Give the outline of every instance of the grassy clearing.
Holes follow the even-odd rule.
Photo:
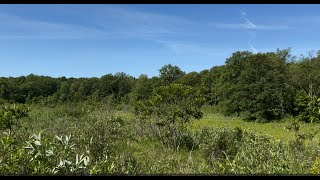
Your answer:
[[[284,120],[265,123],[262,123],[246,121],[238,117],[231,117],[233,116],[228,117],[221,114],[216,113],[212,113],[208,112],[210,113],[205,113],[204,117],[200,120],[192,120],[189,128],[193,131],[201,130],[205,127],[214,128],[234,128],[238,127],[245,130],[250,131],[261,134],[268,135],[272,137],[276,140],[280,139],[286,141],[286,142],[290,140],[294,139],[294,133],[285,128],[288,126],[293,119],[284,119]],[[320,123],[312,123],[314,124],[308,123],[300,122],[301,133],[302,132],[306,133],[313,132],[320,130]],[[136,117],[132,113],[125,111],[116,111],[115,114],[117,117],[121,117],[128,120],[132,120]],[[320,142],[320,133],[319,132],[313,140]]]
[[[285,120],[277,122],[262,123],[252,122],[245,121],[237,117],[227,117],[220,114],[207,114],[200,120],[193,120],[190,126],[191,130],[195,131],[201,129],[205,127],[216,128],[220,127],[233,128],[239,127],[239,128],[257,133],[264,134],[272,136],[276,140],[280,139],[286,141],[292,140],[294,138],[294,134],[285,128],[290,124],[290,119]],[[316,124],[305,123],[301,122],[301,132],[314,132],[320,129],[320,124],[314,123]],[[320,137],[320,133],[316,135],[314,140],[319,142]]]

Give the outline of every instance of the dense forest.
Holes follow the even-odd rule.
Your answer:
[[[148,77],[142,74],[137,79],[123,72],[112,74],[107,74],[99,78],[69,78],[63,77],[55,78],[31,74],[27,76],[3,78],[0,79],[0,98],[2,102],[17,103],[37,103],[54,105],[59,103],[89,101],[102,102],[107,101],[117,105],[122,104],[133,105],[140,101],[145,100],[150,98],[154,89],[171,84],[180,84],[200,90],[203,97],[205,97],[205,103],[211,106],[218,112],[227,115],[236,115],[248,120],[268,121],[281,119],[287,116],[297,116],[301,120],[308,122],[318,122],[320,117],[319,111],[320,83],[320,53],[309,53],[309,56],[297,58],[292,56],[289,49],[274,52],[260,53],[256,54],[246,51],[233,53],[231,57],[227,58],[224,65],[215,66],[208,70],[186,73],[176,66],[169,64],[160,68],[158,77]]]

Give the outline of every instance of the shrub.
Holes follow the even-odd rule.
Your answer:
[[[228,129],[219,129],[212,131],[213,130],[204,129],[201,133],[200,138],[201,142],[200,147],[204,152],[204,154],[208,162],[210,163],[218,161],[220,162],[224,160],[225,158],[229,158],[229,160],[233,160],[238,151],[238,150],[242,143],[242,131],[240,128],[236,128],[232,130]]]
[[[143,101],[136,103],[135,110],[136,115],[146,123],[150,123],[153,129],[154,134],[162,143],[168,147],[179,149],[182,142],[182,138],[185,134],[187,126],[191,118],[200,119],[202,118],[203,114],[200,109],[205,101],[204,97],[201,94],[200,90],[187,86],[179,84],[171,84],[167,86],[162,86],[155,89],[151,98],[151,99]]]
[[[314,148],[309,146],[303,149],[298,150],[291,147],[291,146],[280,141],[276,141],[268,136],[256,134],[238,129],[230,130],[232,129],[219,129],[210,131],[204,130],[200,133],[204,136],[202,137],[200,147],[203,151],[206,159],[213,168],[213,172],[219,174],[223,173],[224,174],[297,174],[308,173],[314,152]]]
[[[13,104],[14,105],[3,107],[0,112],[0,129],[3,130],[9,129],[11,134],[12,129],[13,131],[13,126],[19,125],[18,124],[19,122],[17,121],[24,117],[28,117],[29,109],[24,106],[21,106]]]

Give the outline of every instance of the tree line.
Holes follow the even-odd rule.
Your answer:
[[[267,121],[281,119],[287,116],[296,116],[301,120],[308,122],[315,122],[320,121],[320,53],[314,53],[307,56],[296,57],[291,55],[290,49],[286,49],[273,52],[260,53],[254,54],[248,51],[236,52],[230,57],[226,59],[225,64],[207,69],[200,72],[193,72],[187,73],[183,71],[178,67],[170,64],[163,66],[159,71],[159,76],[149,77],[143,74],[135,78],[123,72],[112,74],[107,74],[99,78],[95,77],[89,78],[69,78],[63,77],[55,78],[31,74],[27,76],[13,77],[0,77],[0,98],[2,102],[17,103],[38,103],[53,104],[71,102],[87,101],[89,100],[94,102],[111,101],[115,104],[123,104],[136,105],[140,102],[154,98],[154,94],[159,88],[170,87],[174,84],[180,84],[184,87],[193,89],[200,93],[205,99],[205,103],[217,111],[226,115],[237,115],[249,120]]]

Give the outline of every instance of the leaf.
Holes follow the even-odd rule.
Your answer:
[[[39,141],[34,141],[34,144],[38,146],[41,146],[41,142]]]
[[[83,159],[84,165],[87,166],[89,162],[90,158],[87,156],[86,155]]]
[[[62,141],[62,136],[60,137],[56,135],[55,138],[60,141]]]
[[[49,157],[53,155],[53,151],[51,150],[46,150],[46,156]]]

